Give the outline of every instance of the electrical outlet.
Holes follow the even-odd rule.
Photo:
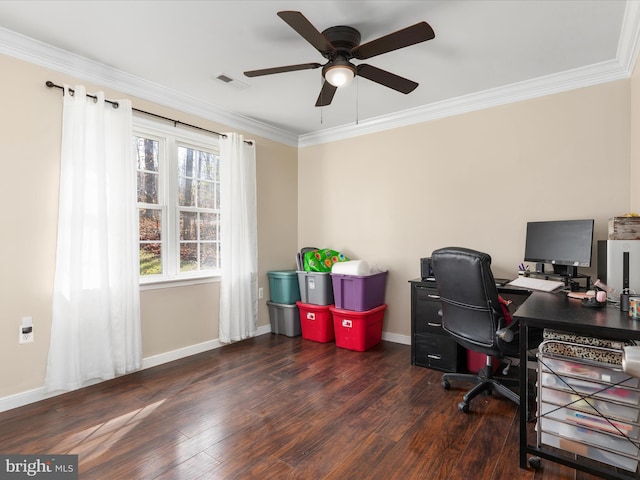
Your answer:
[[[258,295],[259,299],[262,299],[264,294],[263,289],[261,286],[258,290]]]
[[[20,344],[31,343],[34,341],[34,335],[32,327],[25,329],[21,326],[19,330],[19,342]],[[22,330],[30,330],[28,331],[24,331]]]
[[[33,324],[33,320],[31,316],[26,316],[22,318],[21,324],[19,330],[19,344],[31,343],[34,341]]]

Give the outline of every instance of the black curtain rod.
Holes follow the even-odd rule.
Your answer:
[[[138,109],[132,107],[132,111],[142,114],[150,116],[173,123],[175,128],[178,124],[184,126],[220,136],[226,139],[226,135],[221,133],[190,124],[142,110]],[[56,84],[51,81],[46,81],[46,86],[50,88],[56,88],[64,90],[64,87]],[[113,106],[113,108],[118,108],[119,106],[118,102],[106,99],[105,101]],[[96,100],[98,99],[95,95],[87,94],[87,96]],[[245,140],[244,142],[252,146],[252,141]],[[73,96],[74,90],[70,88],[69,91]]]

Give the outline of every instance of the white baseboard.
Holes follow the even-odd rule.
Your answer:
[[[205,342],[161,354],[145,358],[143,360],[142,370],[160,365],[218,348],[224,345],[217,339]],[[55,392],[45,393],[44,388],[40,387],[35,389],[0,398],[0,412],[2,412],[30,404],[68,392]],[[272,332],[268,324],[267,326],[258,327],[256,334],[258,336]],[[101,382],[95,381],[89,383],[82,388]]]
[[[150,368],[218,348],[224,345],[217,339],[205,342],[161,354],[148,357],[143,359],[142,369]],[[40,387],[35,389],[0,398],[0,412],[2,412],[23,406],[53,397],[66,392],[57,392],[45,393],[44,388]],[[388,333],[383,332],[382,337],[383,340],[401,344],[410,345],[411,341],[410,336]],[[267,334],[271,333],[271,327],[268,325],[257,328],[256,336]],[[100,383],[98,381],[91,384]]]
[[[207,351],[219,348],[224,345],[217,339],[213,340],[175,350],[143,359],[143,364],[142,369],[146,369],[197,354]],[[271,328],[268,324],[267,326],[258,327],[256,331],[256,336],[260,336],[271,332]]]
[[[382,335],[382,340],[405,345],[411,345],[411,338],[410,336],[391,333],[383,332]]]

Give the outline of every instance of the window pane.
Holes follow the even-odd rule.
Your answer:
[[[162,214],[161,210],[151,209],[139,209],[139,221],[140,241],[161,240],[161,236],[162,222],[161,224]]]
[[[154,173],[138,171],[137,178],[137,201],[150,204],[158,204],[158,174]]]
[[[200,240],[218,240],[217,230],[219,214],[209,213],[200,213]]]
[[[195,198],[195,189],[194,180],[190,178],[180,177],[178,181],[178,204],[181,206],[195,206],[196,199]]]
[[[197,244],[193,243],[180,243],[180,272],[193,271],[198,270]]]
[[[180,240],[197,240],[197,213],[193,212],[180,212]]]
[[[140,245],[140,275],[151,275],[162,274],[161,247],[161,243],[146,243]]]
[[[137,201],[152,204],[158,204],[158,181],[159,163],[158,150],[159,142],[155,140],[149,139],[142,137],[134,137],[134,142],[136,154],[137,170]]]
[[[198,184],[198,207],[205,208],[217,208],[215,201],[215,185],[213,182],[199,181]]]
[[[159,142],[155,140],[135,136],[134,140],[137,158],[137,169],[152,172],[159,172],[159,163],[158,152]]]
[[[190,177],[192,178],[196,176],[196,169],[195,169],[197,162],[196,151],[192,149],[184,147],[178,147],[178,172],[179,176]]]
[[[215,141],[208,147],[196,147],[189,143],[202,141],[186,135],[150,133],[136,133],[133,138],[137,159],[137,197],[139,208],[140,246],[140,270],[142,275],[160,274],[169,278],[191,276],[186,274],[219,269],[221,247],[219,243],[220,200],[219,155],[206,150],[215,147]],[[167,147],[176,146],[165,151],[165,142]],[[175,219],[168,222],[166,218]]]
[[[218,180],[218,156],[213,154],[204,152],[200,152],[199,178],[203,180],[215,181]]]
[[[201,245],[201,269],[218,269],[218,256],[217,251],[218,243],[206,243]]]

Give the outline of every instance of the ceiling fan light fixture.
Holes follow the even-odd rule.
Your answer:
[[[325,80],[335,87],[342,87],[348,85],[352,81],[355,76],[355,69],[348,61],[343,63],[335,63],[324,69],[323,73]]]

